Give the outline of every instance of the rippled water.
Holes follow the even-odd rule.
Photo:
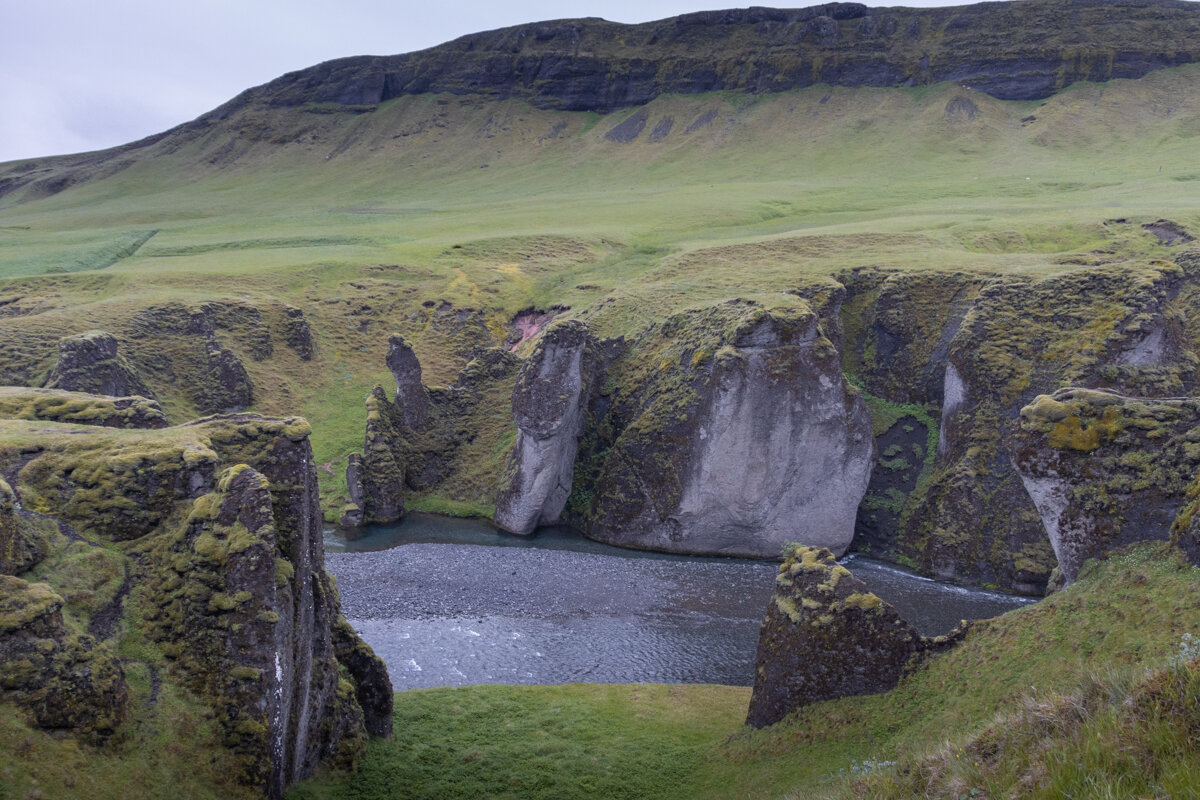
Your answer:
[[[412,514],[401,525],[375,526],[353,542],[327,532],[328,567],[338,579],[345,616],[387,663],[395,689],[490,683],[638,682],[751,684],[759,626],[773,589],[777,564],[739,559],[703,559],[628,551],[592,542],[567,529],[542,530],[530,540],[501,534],[485,522]],[[843,563],[925,634],[946,632],[962,619],[994,616],[1029,600],[934,582],[857,555]]]

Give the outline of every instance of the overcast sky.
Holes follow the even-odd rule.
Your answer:
[[[540,20],[593,16],[621,22],[643,22],[698,10],[738,7],[737,0],[518,0],[502,3],[473,0],[341,0],[184,0],[0,0],[0,161],[93,150],[129,142],[195,118],[245,90],[287,72],[335,58],[363,54],[395,54],[426,48],[468,33]],[[962,4],[963,0],[920,0],[879,2],[867,0],[868,5],[932,6]],[[780,3],[799,8],[813,2]]]

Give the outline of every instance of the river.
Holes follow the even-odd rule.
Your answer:
[[[633,682],[751,684],[759,628],[772,592],[778,564],[741,559],[700,558],[625,550],[593,542],[566,528],[543,529],[527,539],[499,533],[486,522],[411,513],[399,524],[363,528],[351,540],[333,531],[326,532],[327,566],[337,579],[345,617],[386,662],[395,690],[482,683]],[[987,618],[1032,601],[1024,598],[936,582],[862,556],[851,556],[841,562],[926,635],[948,632],[960,619]]]

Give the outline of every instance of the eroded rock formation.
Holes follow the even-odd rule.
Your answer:
[[[103,744],[126,718],[130,697],[120,662],[108,647],[99,645],[91,636],[74,632],[64,622],[62,611],[66,601],[45,583],[30,583],[19,578],[0,574],[0,701],[13,703],[27,711],[39,728],[75,734],[91,744]]]
[[[844,381],[836,348],[822,335],[817,316],[805,301],[797,299],[768,309],[742,300],[670,318],[612,367],[621,395],[602,402],[611,406],[596,427],[616,433],[611,441],[599,435],[591,443],[583,475],[594,474],[594,485],[578,487],[587,495],[577,498],[576,512],[588,536],[618,545],[682,552],[774,557],[786,542],[797,541],[844,552],[852,538],[856,508],[866,488],[874,453],[870,419],[861,397]]]
[[[518,430],[507,486],[501,490],[496,503],[495,521],[498,526],[513,533],[525,535],[532,533],[537,526],[558,523],[571,491],[576,453],[601,360],[597,345],[584,324],[575,320],[552,326],[543,332],[534,351],[523,366],[512,396],[513,413]]]
[[[383,666],[341,618],[336,590],[324,568],[321,510],[306,422],[245,414],[211,418],[164,430],[114,430],[41,421],[0,419],[0,540],[5,567],[25,571],[50,550],[38,574],[49,586],[5,578],[4,631],[0,631],[1,699],[34,707],[38,726],[71,730],[90,740],[101,740],[127,722],[124,711],[129,689],[109,651],[123,619],[167,660],[161,679],[187,687],[210,707],[240,780],[272,798],[323,763],[350,765],[362,754],[368,732],[384,735],[390,730],[391,691]],[[64,600],[53,588],[81,568],[113,575],[103,590]],[[127,617],[125,600],[137,587],[138,615]],[[40,654],[37,670],[27,666],[33,654]],[[72,622],[59,612],[72,603]],[[62,393],[65,401],[87,396]],[[60,693],[70,704],[56,705]]]
[[[105,331],[90,331],[82,334],[65,337],[59,341],[59,358],[45,385],[49,388],[121,397],[135,395],[155,399],[155,395],[146,385],[135,370],[119,353],[117,339]]]
[[[1042,395],[1022,410],[1022,427],[1010,440],[1011,457],[1040,515],[1067,583],[1074,581],[1085,559],[1102,556],[1109,550],[1143,540],[1168,539],[1200,466],[1200,399],[1148,399],[1127,397],[1110,392],[1065,388],[1052,396]],[[1177,525],[1184,550],[1194,550],[1189,523]]]
[[[747,723],[758,728],[773,724],[797,709],[812,703],[844,696],[882,692],[894,688],[915,653],[949,646],[963,630],[943,637],[925,638],[835,560],[828,549],[801,547],[779,567],[775,591],[759,636],[755,678]]]
[[[1168,397],[1189,394],[1196,383],[1197,356],[1185,322],[1196,292],[1196,270],[1181,256],[1179,265],[1160,261],[1140,266],[1092,267],[1040,280],[1015,276],[908,274],[861,270],[841,275],[851,291],[845,305],[847,368],[863,380],[881,441],[881,456],[871,490],[858,515],[858,533],[871,552],[911,559],[925,571],[946,578],[992,582],[1031,594],[1041,593],[1056,561],[1038,510],[1013,466],[1003,442],[1019,428],[1020,411],[1040,394],[1071,385],[1104,388],[1131,395]]]
[[[349,460],[347,474],[350,502],[340,511],[343,524],[397,520],[404,514],[404,497],[410,492],[424,492],[436,486],[446,489],[445,482],[479,466],[461,463],[463,446],[479,436],[478,426],[503,412],[499,394],[509,395],[520,361],[503,347],[488,347],[475,351],[450,386],[430,387],[423,384],[421,363],[411,345],[400,335],[391,335],[386,360],[397,385],[395,400],[390,402],[382,387],[376,387],[366,400],[367,412],[364,451]]]

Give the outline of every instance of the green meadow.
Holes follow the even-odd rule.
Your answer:
[[[857,266],[1047,274],[1092,264],[1147,260],[1172,254],[1140,225],[1167,217],[1187,227],[1198,224],[1196,146],[1200,132],[1199,67],[1159,71],[1137,81],[1075,85],[1043,102],[1005,102],[951,84],[907,89],[815,88],[760,97],[728,93],[660,97],[648,105],[647,131],[670,117],[672,132],[660,141],[613,142],[604,135],[633,111],[606,115],[536,110],[520,102],[425,94],[391,101],[365,114],[327,108],[243,109],[221,126],[145,146],[124,169],[43,198],[20,190],[0,198],[0,297],[41,297],[38,317],[0,317],[0,329],[31,335],[43,372],[54,363],[52,335],[98,327],[148,304],[227,298],[253,302],[276,299],[303,307],[313,329],[318,356],[305,364],[278,357],[247,365],[256,389],[255,411],[308,417],[328,506],[341,505],[345,454],[361,448],[364,397],[374,385],[391,382],[383,361],[388,333],[401,332],[414,343],[430,385],[450,383],[467,360],[462,347],[414,320],[429,300],[479,312],[498,343],[521,308],[564,306],[602,335],[631,335],[668,313],[725,299],[789,291]],[[416,504],[487,512],[490,487],[470,481]],[[186,398],[167,385],[160,398],[173,420],[196,415]],[[474,458],[496,467],[501,429]]]

